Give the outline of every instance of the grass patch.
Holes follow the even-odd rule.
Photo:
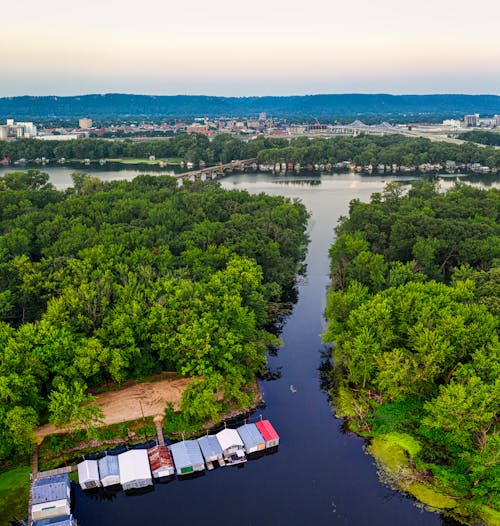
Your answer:
[[[500,512],[493,509],[487,506],[481,506],[480,513],[481,517],[488,525],[493,526],[500,526]]]
[[[419,442],[409,434],[396,432],[392,432],[383,435],[379,437],[385,440],[396,444],[405,450],[412,458],[416,457],[416,456],[421,449],[421,446]]]
[[[413,482],[406,488],[409,493],[428,506],[438,509],[450,509],[457,506],[457,501],[436,491],[428,484],[424,484],[416,482]]]
[[[8,526],[11,520],[16,519],[24,519],[27,515],[27,509],[29,496],[30,480],[30,473],[31,469],[28,465],[4,472],[0,474],[0,526]]]
[[[392,440],[387,440],[383,437],[374,437],[367,449],[370,454],[372,454],[379,463],[392,474],[396,474],[401,469],[408,465],[408,459],[406,451],[400,444]]]

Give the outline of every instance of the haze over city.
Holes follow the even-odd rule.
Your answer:
[[[2,7],[3,37],[8,52],[2,54],[2,78],[0,96],[31,95],[67,95],[112,92],[163,94],[266,95],[355,92],[426,93],[500,93],[500,49],[495,23],[500,16],[500,4],[495,0],[478,0],[472,4],[449,0],[400,3],[396,0],[345,2],[312,0],[306,4],[279,0],[268,2],[261,0],[243,4],[229,0],[184,2],[96,0],[69,4],[62,0],[27,1],[9,2]]]

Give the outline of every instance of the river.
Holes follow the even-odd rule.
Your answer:
[[[384,485],[379,479],[373,458],[365,453],[363,439],[343,432],[341,420],[334,417],[327,395],[322,389],[320,369],[327,351],[321,340],[329,270],[328,249],[333,239],[333,229],[339,217],[348,213],[349,202],[353,199],[368,200],[371,193],[382,190],[387,181],[408,179],[412,177],[337,175],[282,176],[242,174],[222,179],[223,187],[300,198],[312,214],[309,228],[310,242],[306,259],[307,271],[298,281],[298,300],[291,313],[284,321],[281,337],[284,344],[277,354],[269,357],[269,366],[275,379],[261,382],[266,408],[253,415],[270,419],[282,438],[278,453],[248,462],[241,468],[219,468],[194,479],[154,485],[154,490],[139,496],[127,496],[121,491],[105,498],[74,489],[74,513],[81,526],[118,525],[122,526],[164,524],[186,525],[218,524],[254,526],[287,526],[330,525],[369,526],[454,524],[450,520],[417,506],[414,500]],[[62,188],[70,183],[69,172],[62,168],[47,169],[55,185]],[[129,179],[138,173],[128,169],[124,172],[104,174],[106,179]],[[490,184],[498,186],[498,179],[490,179]]]

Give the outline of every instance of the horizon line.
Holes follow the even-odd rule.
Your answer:
[[[129,96],[160,97],[198,97],[242,99],[255,98],[259,99],[266,98],[279,98],[327,96],[389,96],[393,97],[416,96],[420,97],[427,96],[452,96],[485,97],[489,96],[494,97],[500,97],[500,93],[462,93],[458,92],[422,93],[401,93],[379,92],[322,92],[302,94],[254,95],[214,95],[199,93],[187,93],[165,94],[126,92],[112,92],[92,92],[69,95],[48,94],[40,95],[29,94],[0,96],[0,100],[4,99],[27,98],[67,98],[97,96],[122,95]]]

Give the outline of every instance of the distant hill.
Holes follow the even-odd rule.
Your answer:
[[[460,116],[467,113],[500,114],[500,95],[399,95],[377,94],[341,94],[271,97],[224,97],[183,95],[169,96],[131,95],[125,94],[86,95],[65,97],[49,96],[38,97],[30,96],[0,98],[0,119],[11,117],[18,120],[27,119],[71,119],[87,115],[95,119],[108,118],[147,117],[151,118],[168,117],[221,116],[255,116],[262,111],[273,117],[333,117],[340,118],[350,116],[422,116],[429,115]]]

